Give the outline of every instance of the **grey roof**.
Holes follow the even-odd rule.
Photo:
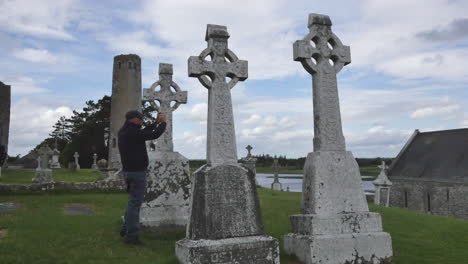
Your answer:
[[[388,172],[390,178],[395,177],[418,178],[441,180],[447,180],[468,179],[468,129],[455,129],[453,130],[448,130],[428,132],[422,132],[416,131],[405,146],[392,164]]]

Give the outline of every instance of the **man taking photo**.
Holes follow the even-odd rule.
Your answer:
[[[143,115],[138,111],[130,111],[125,114],[126,121],[123,126],[119,131],[118,136],[118,145],[120,153],[122,165],[122,169],[127,185],[127,190],[129,194],[128,199],[128,203],[124,218],[124,223],[119,234],[124,238],[124,242],[131,245],[140,245],[144,244],[139,239],[138,234],[140,227],[139,220],[140,208],[145,196],[147,184],[147,168],[149,164],[146,146],[146,141],[156,139],[164,133],[166,126],[166,115],[158,113],[155,123],[152,124],[142,129],[143,119]]]

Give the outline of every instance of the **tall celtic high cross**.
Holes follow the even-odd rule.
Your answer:
[[[336,75],[343,67],[351,62],[350,51],[349,46],[343,45],[339,38],[331,30],[332,22],[328,16],[316,14],[310,14],[309,17],[308,27],[310,32],[301,40],[296,41],[293,46],[294,60],[301,62],[303,66],[313,77],[313,95],[314,117],[314,151],[345,151],[345,140],[343,135],[342,128]]]
[[[156,110],[157,112],[166,114],[167,122],[166,130],[156,144],[156,151],[167,151],[174,152],[173,139],[172,113],[182,104],[187,104],[187,91],[182,91],[178,85],[172,80],[173,72],[173,68],[172,64],[160,63],[159,66],[159,80],[152,84],[152,86],[143,90],[143,101],[149,101]],[[159,92],[155,89],[160,86]],[[160,105],[158,106],[155,101],[158,101]],[[176,102],[174,103],[171,107],[171,102]]]
[[[248,62],[243,60],[239,60],[235,54],[228,48],[228,39],[230,36],[225,26],[215,25],[208,25],[205,39],[208,43],[208,47],[198,56],[191,56],[188,60],[188,67],[189,77],[197,77],[202,84],[208,89],[208,120],[207,143],[207,163],[211,166],[228,163],[237,163],[237,154],[235,132],[231,94],[230,89],[234,87],[238,81],[243,81],[247,79],[248,75]],[[208,55],[212,60],[207,60]]]

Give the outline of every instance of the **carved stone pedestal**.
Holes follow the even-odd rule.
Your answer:
[[[148,177],[147,192],[145,196],[145,200],[141,207],[140,216],[140,222],[143,226],[148,227],[157,231],[170,231],[174,229],[185,230],[189,216],[189,211],[191,187],[190,173],[188,159],[177,152],[150,152],[149,157],[150,163]]]

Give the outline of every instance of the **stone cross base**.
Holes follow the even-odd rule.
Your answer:
[[[302,215],[291,216],[292,232],[285,236],[284,245],[286,253],[297,256],[303,263],[312,264],[318,263],[323,264],[369,263],[390,263],[392,255],[392,246],[390,234],[382,232],[382,222],[379,213],[370,213],[361,184],[361,178],[358,166],[351,152],[343,151],[318,151],[309,153],[305,164],[304,173]]]
[[[51,163],[50,168],[55,168],[53,169],[61,168],[61,167],[60,163]]]
[[[275,183],[275,182],[271,184],[271,189],[274,190],[278,191],[282,191],[282,184],[278,182]]]
[[[149,159],[150,161],[146,196],[140,211],[140,223],[145,227],[149,227],[155,231],[162,231],[185,230],[189,216],[189,211],[191,187],[190,171],[188,159],[177,152],[149,152]]]
[[[91,168],[96,170],[99,169],[97,165],[98,164],[93,164]]]
[[[287,234],[284,238],[284,249],[286,254],[291,255],[295,255],[302,263],[309,264],[364,264],[388,264],[392,263],[392,244],[390,234],[383,232],[372,232],[368,233],[328,234],[303,235],[296,233]]]
[[[36,169],[35,174],[35,175],[32,180],[33,183],[54,183],[54,181],[52,177],[52,170],[48,169]]]
[[[184,264],[201,263],[205,264],[218,263],[224,263],[267,264],[279,264],[280,260],[279,255],[278,242],[275,238],[267,236],[248,236],[250,237],[230,238],[215,240],[191,240],[187,239],[181,240],[176,243],[176,255],[180,263]]]
[[[191,206],[191,215],[189,227],[187,231],[188,238],[196,240],[201,239],[220,239],[234,237],[240,237],[262,235],[264,234],[260,215],[260,211],[254,176],[252,172],[237,164],[225,164],[212,167],[205,165],[196,171],[193,176],[193,192]]]

